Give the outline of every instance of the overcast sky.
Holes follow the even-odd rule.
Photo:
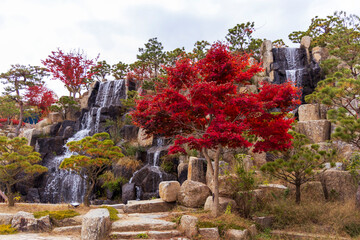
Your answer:
[[[100,54],[100,60],[105,60],[112,65],[120,61],[131,63],[135,61],[138,48],[143,46],[150,38],[157,37],[163,45],[165,50],[172,50],[178,47],[184,47],[187,51],[191,50],[195,42],[199,40],[206,40],[211,43],[218,40],[224,40],[229,28],[243,22],[254,21],[256,28],[255,37],[273,40],[281,38],[289,45],[288,34],[296,30],[305,30],[310,24],[311,18],[317,15],[321,17],[331,15],[337,10],[342,10],[360,16],[360,0],[354,0],[125,0],[7,0],[0,0],[0,73],[8,70],[11,64],[38,65],[54,50],[58,48],[67,51],[74,49],[83,49],[91,59]],[[59,96],[67,94],[61,82],[49,81],[47,86],[55,91]]]

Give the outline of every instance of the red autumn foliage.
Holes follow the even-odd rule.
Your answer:
[[[25,94],[25,98],[28,104],[32,106],[36,106],[40,108],[42,113],[44,113],[48,112],[48,108],[54,103],[57,101],[55,93],[44,86],[36,85],[28,87],[28,88]]]
[[[88,83],[88,82],[96,72],[91,72],[91,67],[95,66],[97,59],[92,60],[87,58],[85,54],[79,51],[70,51],[69,53],[65,53],[59,49],[57,51],[53,51],[48,57],[48,58],[41,61],[44,65],[52,74],[54,79],[58,79],[62,81],[70,92],[70,97],[72,93],[74,98],[78,92],[80,95],[81,88]]]
[[[184,58],[176,62],[175,66],[166,68],[167,72],[167,87],[158,88],[155,95],[147,95],[142,99],[138,101],[136,109],[131,113],[134,123],[140,127],[144,128],[147,134],[156,134],[175,139],[174,144],[170,149],[170,153],[185,152],[184,146],[201,151],[208,163],[208,168],[214,178],[214,193],[212,214],[217,217],[219,213],[219,189],[218,180],[220,156],[223,148],[238,148],[254,146],[254,151],[284,150],[291,147],[291,135],[287,133],[294,119],[287,118],[287,112],[299,103],[299,89],[290,83],[279,85],[264,84],[259,90],[258,94],[237,91],[238,84],[245,85],[250,84],[250,80],[254,75],[262,70],[259,64],[250,65],[250,55],[235,55],[229,52],[228,47],[220,43],[215,43],[204,58],[196,62]],[[214,169],[208,150],[215,150],[214,163]],[[254,139],[259,141],[250,141]]]
[[[10,119],[10,123],[11,121],[13,125],[18,125],[19,124],[19,120],[15,119]],[[0,119],[0,123],[7,123],[8,121],[9,120],[5,118],[1,118],[3,119]],[[25,125],[24,121],[22,124],[23,125]]]
[[[189,58],[184,58],[178,61],[175,66],[167,68],[168,78],[168,87],[158,90],[158,94],[146,97],[137,103],[137,108],[132,114],[135,123],[139,126],[144,128],[148,134],[158,134],[168,137],[175,137],[176,141],[170,152],[184,151],[182,145],[187,144],[192,148],[197,150],[210,149],[216,150],[219,146],[232,148],[243,147],[249,147],[254,144],[248,140],[248,136],[254,136],[263,141],[257,141],[254,145],[256,151],[282,150],[291,147],[291,136],[287,132],[294,120],[286,118],[286,113],[299,103],[299,90],[290,83],[279,85],[264,84],[260,89],[259,94],[247,93],[238,93],[235,83],[250,84],[251,77],[262,70],[259,64],[250,65],[248,55],[236,56],[229,52],[226,46],[220,43],[216,43],[211,48],[205,58],[194,63]],[[278,114],[271,113],[274,108],[279,108]]]

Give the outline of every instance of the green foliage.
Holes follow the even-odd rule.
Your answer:
[[[233,173],[237,176],[234,177],[228,173],[229,177],[227,179],[228,182],[232,187],[236,193],[235,199],[236,199],[238,206],[240,206],[240,211],[243,216],[247,218],[251,216],[252,211],[254,207],[254,197],[251,191],[255,189],[256,185],[254,176],[256,171],[252,170],[246,170],[245,167],[244,161],[247,155],[243,154],[237,154],[233,157],[235,157],[236,162],[233,168]]]
[[[288,47],[283,40],[284,39],[278,39],[272,42],[274,48],[277,48]]]
[[[75,99],[74,97],[64,96],[62,96],[54,105],[50,106],[50,111],[57,112],[58,112],[62,114],[64,119],[65,119],[68,113],[72,111],[76,111],[80,110],[80,107],[78,103]]]
[[[178,215],[180,216],[177,216],[171,219],[171,221],[177,224],[178,225],[179,225],[181,221],[182,215]]]
[[[360,224],[358,223],[350,222],[352,223],[345,224],[344,227],[344,231],[352,237],[356,237],[360,235]]]
[[[129,180],[121,176],[116,178],[115,178],[114,174],[110,171],[106,171],[101,175],[100,174],[99,178],[102,182],[103,180],[102,188],[104,188],[108,189],[113,192],[120,192],[123,184],[127,183],[128,181]]]
[[[68,210],[50,211],[47,210],[45,211],[34,212],[33,214],[35,218],[41,218],[41,217],[49,215],[50,218],[52,219],[61,220],[67,218],[71,218],[79,215],[81,214],[73,210]]]
[[[244,23],[238,24],[236,26],[228,30],[228,34],[225,37],[228,42],[230,46],[230,50],[233,51],[238,51],[243,52],[252,53],[255,59],[259,60],[260,58],[260,47],[263,41],[263,40],[255,38],[254,39],[252,35],[255,30],[255,23],[253,22],[248,22]]]
[[[104,208],[108,209],[110,216],[110,220],[112,221],[116,221],[120,219],[117,214],[120,212],[116,211],[118,210],[114,208],[109,206],[103,206],[99,208]]]
[[[120,61],[116,64],[112,65],[111,73],[113,77],[117,80],[124,79],[129,69],[129,65]]]
[[[211,221],[198,221],[197,226],[199,228],[218,228],[220,236],[224,236],[225,232],[229,229],[243,230],[244,228],[241,226],[234,223],[228,222],[226,222],[222,220],[216,220],[216,221],[209,222]]]
[[[4,136],[0,136],[0,182],[6,186],[7,193],[9,200],[9,206],[14,206],[13,197],[12,186],[20,182],[27,181],[30,177],[34,175],[43,173],[47,171],[46,167],[37,164],[41,159],[40,154],[34,151],[33,147],[27,145],[28,140],[25,138],[21,138],[17,137],[13,139],[9,139]]]
[[[91,67],[90,73],[94,73],[93,78],[96,78],[96,80],[101,81],[106,81],[107,74],[108,75],[109,75],[111,71],[111,66],[104,60],[102,61],[98,61],[96,66]]]
[[[163,160],[160,166],[161,169],[167,173],[172,173],[174,170],[174,163],[170,160],[172,159],[168,160],[167,158]]]
[[[305,135],[292,131],[290,133],[293,137],[293,142],[292,144],[293,148],[285,152],[278,152],[276,161],[268,162],[260,168],[262,171],[267,173],[274,177],[285,181],[296,186],[296,202],[300,204],[300,185],[313,179],[314,177],[322,171],[316,171],[322,169],[325,162],[331,162],[336,155],[336,150],[323,151],[319,149],[319,145],[315,144],[309,146],[309,139]]]
[[[306,31],[295,31],[289,34],[289,38],[292,42],[296,43],[300,43],[302,37],[307,36],[312,37],[311,47],[317,46],[321,46],[323,47],[328,45],[329,38],[339,33],[344,27],[350,29],[359,29],[359,17],[355,15],[348,15],[344,12],[340,11],[341,12],[335,12],[332,16],[328,16],[325,18],[320,18],[317,16],[311,19],[311,23],[309,27]]]
[[[114,143],[121,141],[122,137],[120,132],[123,126],[124,126],[124,122],[122,120],[120,116],[116,116],[118,117],[114,120],[110,119],[106,119],[105,122],[105,128],[108,128],[108,131],[110,135],[111,140],[115,142]]]
[[[149,237],[147,233],[140,233],[136,235],[136,238],[143,239],[148,239]]]
[[[360,148],[360,120],[359,116],[360,112],[360,106],[358,102],[360,99],[358,93],[360,90],[360,79],[353,78],[351,71],[348,69],[344,69],[340,72],[337,72],[324,80],[319,82],[315,91],[311,94],[305,97],[306,102],[319,102],[334,108],[328,111],[328,117],[336,126],[335,133],[331,136],[336,139],[340,139],[346,142],[354,144],[358,148]]]
[[[141,98],[137,91],[133,90],[132,91],[128,91],[126,99],[121,99],[122,106],[126,109],[123,111],[127,112],[135,108],[136,104],[136,100],[142,99]]]
[[[19,109],[16,105],[16,101],[12,98],[9,96],[1,96],[0,99],[0,117],[3,118],[11,119],[18,115],[20,113]]]
[[[86,181],[87,187],[86,193],[84,199],[84,203],[87,207],[89,204],[89,198],[94,187],[98,179],[99,175],[103,172],[105,168],[118,161],[125,156],[121,153],[121,149],[119,147],[115,146],[108,133],[96,133],[92,137],[88,136],[80,140],[67,143],[67,145],[72,152],[76,152],[78,155],[73,155],[69,158],[64,159],[60,166],[61,169],[71,170],[78,174],[82,178]]]
[[[10,223],[9,225],[2,224],[1,226],[0,224],[0,235],[14,234],[18,232],[18,230],[16,228],[12,228]]]
[[[137,59],[138,59],[144,63],[148,63],[151,68],[155,79],[159,77],[158,76],[160,68],[160,64],[164,62],[164,55],[162,43],[158,41],[156,37],[148,40],[148,43],[145,44],[145,48],[139,48],[139,55],[137,55]]]

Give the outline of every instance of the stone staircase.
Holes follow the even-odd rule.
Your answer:
[[[148,239],[161,239],[184,240],[188,238],[183,237],[181,232],[175,229],[177,227],[176,223],[166,220],[160,218],[167,218],[171,217],[172,213],[167,212],[165,213],[142,213],[122,214],[118,214],[120,220],[113,222],[110,235],[110,239],[144,239],[145,236],[147,240]]]

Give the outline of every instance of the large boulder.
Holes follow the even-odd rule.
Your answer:
[[[323,187],[320,181],[309,181],[311,182],[307,182],[301,185],[301,198],[304,199],[310,199],[315,201],[320,200],[324,200],[325,198],[324,194]]]
[[[180,231],[183,231],[185,234],[185,236],[191,238],[198,234],[198,232],[197,225],[198,221],[197,217],[188,215],[183,215],[180,220]]]
[[[204,184],[199,182],[188,180],[187,180],[180,186],[180,191],[178,195],[178,200],[181,205],[194,208],[203,206],[207,198],[210,194],[210,190],[207,185]]]
[[[122,186],[122,200],[125,204],[130,200],[135,200],[136,198],[136,196],[135,183],[127,183]]]
[[[231,175],[221,175],[218,177],[219,191],[219,196],[227,197],[231,197],[234,195],[235,191],[235,190],[231,184],[229,184],[230,177],[231,178],[237,178],[237,176],[233,174]],[[215,191],[215,183],[212,177],[209,183],[207,184],[213,194]]]
[[[201,234],[202,239],[213,240],[220,240],[220,237],[219,232],[217,227],[215,228],[200,228],[198,229],[200,236]]]
[[[40,203],[40,197],[39,193],[38,188],[29,188],[29,189],[26,196],[26,200],[27,202],[36,203]]]
[[[100,208],[98,209],[93,209],[91,210],[83,217],[81,233],[81,239],[84,240],[94,240],[107,239],[109,231],[110,231],[111,227],[110,215],[108,210],[104,208]]]
[[[353,176],[347,171],[331,170],[327,170],[320,175],[320,178],[322,182],[328,197],[342,200],[351,199],[355,199],[356,194],[357,190],[357,184],[355,181]]]
[[[187,179],[189,180],[196,181],[204,183],[206,183],[206,176],[207,164],[206,160],[202,158],[190,157],[188,168],[188,175]]]
[[[4,213],[0,213],[0,225],[7,225],[11,224],[12,218],[13,218],[13,214]]]
[[[48,114],[50,115],[48,116],[52,123],[57,123],[63,121],[63,118],[61,113],[56,112],[52,112]]]
[[[121,128],[120,132],[120,136],[121,134],[122,138],[128,141],[136,140],[138,135],[139,129],[137,126],[131,125],[125,125]]]
[[[41,129],[48,125],[51,125],[52,123],[51,119],[49,118],[44,118],[44,119],[40,121],[35,125],[36,129]]]
[[[225,233],[225,239],[230,240],[250,240],[250,233],[247,229],[243,230],[228,229]]]
[[[180,183],[176,181],[164,181],[159,184],[159,192],[160,198],[166,202],[174,202],[177,200],[177,196],[180,190]]]
[[[224,197],[219,197],[219,211],[220,213],[224,213],[226,210],[228,205],[232,206],[231,207],[231,210],[236,209],[237,205],[235,201],[233,199]],[[204,207],[204,210],[211,210],[213,205],[213,197],[211,196],[209,196],[206,200]]]
[[[296,126],[296,131],[305,135],[309,138],[311,142],[315,143],[324,142],[330,139],[330,129],[331,125],[329,121],[325,120],[311,120],[307,121],[299,121]]]
[[[35,219],[34,215],[30,213],[21,211],[14,215],[10,225],[14,228],[16,228],[20,231],[27,232],[47,232],[51,231],[51,224],[50,220],[49,215],[42,217],[39,219]]]
[[[303,121],[318,120],[326,119],[327,109],[328,108],[324,105],[320,104],[303,104],[299,106],[298,111],[299,117],[299,121]]]
[[[329,57],[329,53],[328,49],[323,47],[317,47],[319,46],[312,48],[312,56],[315,62],[319,63],[320,62],[325,60]]]

